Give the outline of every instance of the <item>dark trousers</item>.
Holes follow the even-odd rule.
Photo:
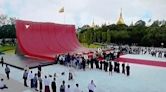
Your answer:
[[[9,73],[6,73],[8,80],[9,78]]]
[[[32,78],[30,82],[31,88],[35,87],[33,85],[33,80]]]
[[[3,66],[4,62],[3,64],[2,62],[2,68]]]
[[[131,75],[130,74],[129,70],[128,72],[127,70],[127,76]]]
[[[56,88],[54,88],[53,87],[52,92],[56,92]]]
[[[41,86],[43,86],[41,81],[40,83],[39,81],[39,89],[41,92],[43,87]]]
[[[89,92],[94,92],[91,90],[89,90]]]
[[[24,86],[27,86],[27,78],[24,78]]]
[[[45,92],[50,92],[49,86],[45,86]]]
[[[0,89],[8,89],[8,88],[5,84],[2,88],[1,86]]]

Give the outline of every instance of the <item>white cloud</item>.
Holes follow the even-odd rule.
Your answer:
[[[65,8],[65,23],[69,23],[78,25],[91,24],[93,20],[93,18],[97,25],[98,24],[102,24],[106,22],[112,23],[116,23],[117,20],[119,16],[120,8],[123,8],[123,13],[124,19],[127,24],[130,24],[132,21],[135,22],[140,19],[142,19],[146,21],[150,19],[151,18],[152,20],[161,19],[159,20],[165,19],[166,13],[166,1],[164,0],[12,0],[12,3],[11,0],[0,0],[0,12],[5,13],[6,13],[10,16],[14,16],[21,19],[37,21],[42,21],[64,23],[64,18],[63,14],[59,14],[58,11],[63,5]],[[7,11],[5,10],[10,9]]]
[[[5,3],[4,0],[0,0],[0,15],[3,14],[4,14],[4,9],[3,8],[5,4],[3,3]]]

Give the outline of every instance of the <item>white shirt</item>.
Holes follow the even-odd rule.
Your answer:
[[[50,84],[50,79],[48,78],[49,79],[44,79],[44,84],[45,86],[49,86]]]
[[[34,78],[34,74],[30,72],[29,71],[28,77],[29,79],[33,79]]]
[[[66,92],[71,92],[71,89],[70,88],[66,88],[65,91]]]
[[[86,59],[88,59],[88,55],[84,55],[84,59],[88,60]]]
[[[3,87],[4,87],[4,85],[2,81],[0,81],[0,88]]]
[[[81,91],[77,86],[75,89],[74,87],[74,92],[81,92]]]
[[[60,54],[59,60],[63,60],[63,56],[61,55]]]
[[[88,89],[94,91],[94,90],[96,86],[94,83],[90,83],[88,86]]]
[[[80,56],[79,61],[79,63],[82,63],[82,58]]]

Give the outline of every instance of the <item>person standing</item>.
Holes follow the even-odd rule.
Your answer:
[[[114,72],[117,72],[117,61],[114,61]]]
[[[105,63],[105,72],[107,72],[108,68],[108,62],[110,62],[106,60]]]
[[[6,65],[5,72],[7,76],[8,81],[9,79],[10,67],[9,69],[8,65]]]
[[[39,78],[40,76],[41,78],[41,71],[39,69],[37,74]]]
[[[127,76],[131,75],[130,74],[130,68],[129,64],[127,64],[126,69]]]
[[[102,71],[103,67],[103,61],[100,61],[100,68]]]
[[[38,84],[37,80],[38,82],[37,75],[36,73],[33,79],[33,84],[36,91],[39,91],[37,90]]]
[[[24,84],[25,87],[28,87],[27,83],[28,73],[26,69],[23,74]]]
[[[112,74],[113,66],[111,61],[109,61],[109,76],[111,72],[111,76]]]
[[[42,92],[43,87],[42,82],[42,78],[40,77],[38,78],[39,82],[39,91]]]
[[[80,87],[79,89],[79,84],[76,84],[76,87],[74,88],[74,92],[81,92]]]
[[[52,92],[56,92],[56,84],[55,80],[57,79],[54,78],[51,84],[52,90]]]
[[[105,59],[103,63],[104,65],[104,71],[106,71],[106,61]]]
[[[47,77],[48,76],[45,76],[44,83],[45,87],[45,91],[43,92],[50,92],[50,87],[49,89],[50,81]]]
[[[3,57],[1,57],[1,62],[3,68],[4,62],[4,61]]]
[[[65,92],[65,81],[63,79],[62,84],[60,87],[60,92]]]
[[[85,61],[84,57],[82,57],[82,63],[83,69],[85,72],[86,63],[86,59]]]
[[[88,88],[89,92],[94,92],[94,91],[96,87],[96,86],[93,81],[92,79],[91,82],[88,86]]]
[[[125,74],[125,63],[123,61],[122,66],[122,73]]]
[[[70,80],[68,81],[73,80],[73,75],[70,71],[69,73],[69,74],[68,80]]]
[[[97,69],[99,69],[99,61],[95,58],[94,60],[96,68]]]
[[[120,73],[120,64],[121,63],[117,62],[117,73]]]
[[[68,85],[65,91],[66,92],[71,92],[71,90],[70,85]]]
[[[28,77],[30,80],[30,87],[33,88],[34,86],[33,85],[33,81],[34,75],[32,71],[31,70],[28,76]]]
[[[90,61],[90,64],[92,70],[93,68],[93,64],[94,60],[93,57]]]
[[[38,67],[39,72],[40,71],[42,71],[41,66],[40,64]]]

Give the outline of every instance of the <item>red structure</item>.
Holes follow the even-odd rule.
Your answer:
[[[54,59],[57,54],[68,53],[75,53],[80,52],[87,51],[87,49],[83,48],[80,44],[76,36],[76,32],[75,27],[74,25],[58,24],[53,23],[35,22],[28,21],[16,20],[16,31],[17,39],[18,43],[19,51],[25,55],[32,57],[44,59],[50,60],[54,60]]]

